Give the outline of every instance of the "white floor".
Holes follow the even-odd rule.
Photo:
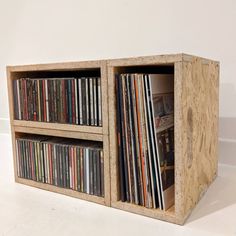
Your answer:
[[[12,156],[10,136],[6,135],[0,135],[0,236],[14,236],[61,235],[97,235],[131,235],[142,236],[155,235],[188,236],[223,235],[225,236],[232,235],[236,236],[236,168],[223,165],[219,165],[219,175],[198,205],[184,226],[180,226],[129,213],[61,195],[29,187],[14,183],[13,177]]]

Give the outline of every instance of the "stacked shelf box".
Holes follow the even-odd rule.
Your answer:
[[[33,65],[21,66],[10,66],[7,68],[10,111],[11,126],[13,146],[15,177],[16,182],[43,189],[94,202],[110,206],[110,183],[109,160],[109,148],[108,125],[108,117],[104,116],[102,120],[102,126],[93,126],[69,124],[55,123],[20,120],[16,120],[14,113],[14,101],[13,80],[24,78],[56,78],[88,76],[98,76],[101,78],[102,110],[102,114],[108,114],[107,95],[107,82],[106,61],[90,61],[88,62],[56,63],[52,64]],[[104,197],[100,197],[80,192],[51,185],[27,179],[24,179],[17,176],[16,159],[16,138],[25,134],[29,134],[69,138],[102,142],[104,159],[104,188],[105,190]]]
[[[218,126],[218,101],[219,63],[205,59],[181,54],[169,55],[123,59],[111,60],[108,63],[108,80],[109,102],[109,122],[110,144],[110,157],[111,179],[111,206],[116,208],[143,215],[179,224],[183,224],[190,213],[210,184],[215,178],[217,174],[217,148]],[[115,84],[116,74],[127,73],[167,73],[173,69],[174,76],[174,124],[175,130],[174,134],[175,152],[175,184],[174,205],[166,211],[158,209],[151,209],[141,206],[121,201],[120,192],[118,151],[117,137],[116,106],[116,102]]]

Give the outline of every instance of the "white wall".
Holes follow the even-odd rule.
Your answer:
[[[77,60],[124,57],[183,52],[219,60],[221,64],[220,93],[220,117],[236,117],[236,110],[235,106],[236,96],[235,66],[236,60],[236,0],[230,0],[141,0],[63,0],[44,0],[40,1],[32,0],[0,0],[0,129],[1,127],[1,118],[8,118],[8,112],[5,65],[70,61]]]

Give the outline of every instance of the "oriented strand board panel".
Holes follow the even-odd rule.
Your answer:
[[[168,54],[164,55],[147,56],[139,57],[125,58],[109,60],[108,63],[108,67],[111,66],[119,67],[120,66],[128,66],[147,65],[154,65],[173,64],[174,62],[178,62],[182,61],[184,56],[186,56],[186,60],[191,60],[191,57],[187,56],[189,55],[181,54]]]
[[[7,69],[11,72],[20,72],[39,71],[62,71],[67,70],[86,69],[92,69],[98,67],[102,66],[100,65],[105,65],[106,61],[102,60],[99,60],[95,61],[88,61],[70,62],[54,63],[44,64],[40,64],[24,65],[8,66]]]
[[[180,221],[176,218],[174,206],[167,210],[168,211],[164,211],[157,209],[149,209],[145,207],[137,205],[119,201],[115,202],[113,202],[112,207],[123,210],[138,214],[156,219],[160,219],[161,220],[166,221],[177,224],[181,224],[183,222],[178,222]]]
[[[215,178],[217,173],[218,139],[218,123],[219,101],[219,63],[205,60],[193,56],[191,61],[185,61],[176,64],[175,91],[175,142],[176,146],[175,153],[175,184],[175,204],[176,216],[184,221]]]

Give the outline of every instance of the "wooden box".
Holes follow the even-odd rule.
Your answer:
[[[111,205],[112,207],[139,214],[179,224],[183,224],[199,200],[217,175],[218,141],[219,81],[219,63],[211,60],[183,54],[178,54],[174,55],[165,55],[122,59],[108,60],[108,86],[109,120],[110,154],[111,186]],[[148,73],[167,70],[173,70],[174,76],[174,95],[175,155],[175,205],[166,211],[155,209],[150,209],[130,203],[120,201],[118,167],[118,160],[116,119],[115,73],[133,73],[137,72]]]
[[[74,76],[88,72],[98,74],[101,76],[102,106],[102,113],[107,114],[108,113],[107,94],[107,80],[106,61],[86,61],[84,62],[58,63],[50,64],[31,65],[21,66],[11,66],[7,67],[8,88],[11,126],[13,149],[14,162],[15,180],[16,182],[35,187],[63,194],[98,203],[109,206],[110,204],[110,182],[109,159],[109,148],[108,125],[108,117],[104,115],[103,120],[102,127],[88,126],[65,124],[41,122],[19,120],[15,120],[14,117],[13,90],[13,85],[12,80],[20,78],[41,78],[50,76],[56,77],[61,77],[64,75],[73,77]],[[34,181],[32,180],[20,178],[17,176],[16,157],[16,138],[21,136],[26,133],[62,137],[69,138],[91,140],[103,142],[104,164],[104,190],[105,188],[104,198],[72,190]]]

